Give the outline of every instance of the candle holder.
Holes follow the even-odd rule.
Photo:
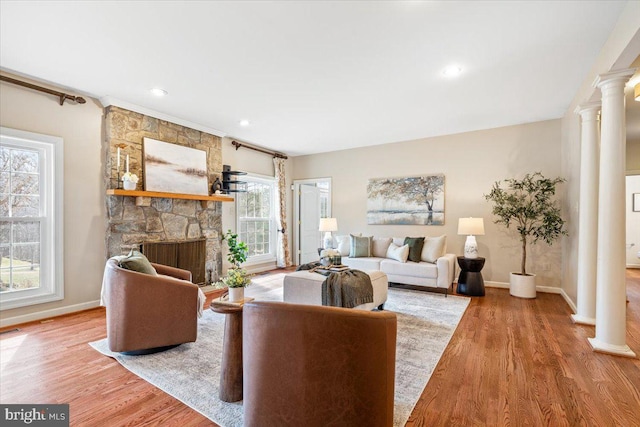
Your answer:
[[[119,189],[123,189],[123,184],[121,178],[120,157],[120,150],[126,148],[127,146],[126,144],[122,143],[114,145],[117,149],[116,161],[117,177],[117,183],[116,188]]]

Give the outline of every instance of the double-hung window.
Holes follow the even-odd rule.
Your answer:
[[[1,127],[0,132],[0,309],[7,309],[63,299],[62,250],[62,191],[63,143],[61,138],[10,129]]]
[[[276,252],[276,240],[275,195],[276,187],[274,178],[249,175],[241,177],[246,183],[246,192],[236,193],[237,228],[239,240],[246,243],[248,247],[248,255],[247,264],[253,264],[274,261]]]

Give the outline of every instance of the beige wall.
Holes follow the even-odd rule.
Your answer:
[[[0,86],[0,124],[5,127],[61,137],[64,145],[64,300],[2,311],[0,317],[3,325],[12,318],[25,321],[97,306],[100,295],[101,282],[105,258],[105,197],[102,178],[103,166],[101,148],[102,108],[95,100],[87,99],[87,104],[81,105],[67,102],[61,107],[55,97],[2,82]]]
[[[575,304],[577,288],[578,217],[580,168],[580,118],[574,111],[578,105],[587,101],[595,101],[600,99],[600,92],[591,86],[597,75],[617,69],[627,68],[637,57],[640,52],[640,2],[630,1],[621,14],[619,20],[593,65],[586,75],[579,89],[562,119],[562,172],[568,182],[563,195],[563,210],[569,226],[569,236],[564,239],[563,249],[562,288],[567,297]]]
[[[627,141],[626,148],[626,169],[627,173],[640,174],[640,140],[636,140],[634,141]]]
[[[356,149],[315,155],[296,157],[293,166],[293,179],[332,177],[332,203],[333,215],[338,218],[339,234],[358,232],[373,236],[447,235],[448,251],[461,256],[466,237],[456,235],[458,218],[471,216],[484,218],[486,235],[477,238],[481,255],[487,259],[483,273],[486,281],[509,282],[509,272],[518,269],[520,258],[519,244],[516,238],[492,222],[491,207],[483,198],[495,181],[513,177],[520,177],[526,173],[539,171],[550,177],[560,176],[560,120],[542,122]],[[366,224],[366,186],[369,178],[393,177],[441,173],[445,174],[445,226],[375,226]],[[560,287],[560,247],[557,243],[551,249],[543,242],[532,249],[528,267],[539,275],[538,286]]]

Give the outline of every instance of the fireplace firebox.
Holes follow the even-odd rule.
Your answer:
[[[202,286],[206,284],[206,273],[205,269],[206,259],[206,239],[200,239],[198,240],[176,242],[145,242],[140,245],[141,252],[152,262],[179,268],[186,270],[191,271],[193,283]]]

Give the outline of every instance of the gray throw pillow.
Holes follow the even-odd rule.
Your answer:
[[[155,276],[158,274],[149,261],[143,254],[136,250],[132,250],[127,256],[119,260],[118,265],[123,268],[134,271]]]
[[[350,234],[350,248],[349,257],[353,258],[358,257],[371,257],[371,242],[372,236],[362,236],[364,237],[357,236]]]

